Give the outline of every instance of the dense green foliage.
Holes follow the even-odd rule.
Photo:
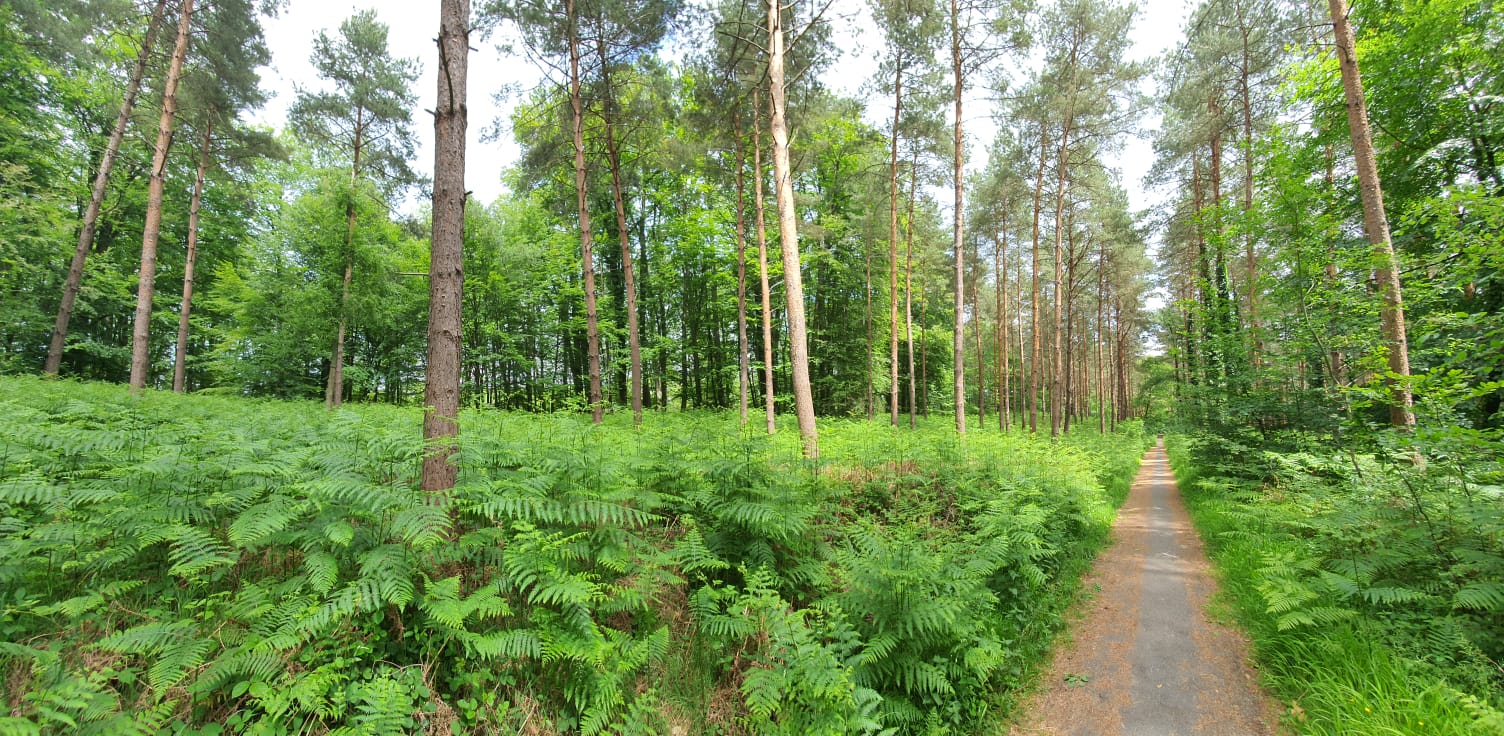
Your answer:
[[[460,484],[445,498],[427,498],[415,488],[420,453],[415,410],[373,406],[327,413],[314,403],[155,395],[133,398],[113,386],[3,378],[0,403],[0,654],[12,716],[0,720],[2,733],[282,733],[312,728],[344,733],[490,732],[699,733],[968,733],[994,715],[1047,647],[1084,564],[1100,544],[1147,440],[1130,424],[1120,434],[1047,441],[991,434],[958,442],[943,426],[911,432],[852,422],[830,422],[819,468],[799,458],[792,433],[771,437],[739,431],[733,417],[685,414],[636,432],[622,414],[596,428],[577,415],[468,414],[464,419]]]
[[[1504,516],[1498,512],[1504,475],[1497,457],[1449,467],[1453,459],[1439,455],[1430,470],[1418,470],[1394,451],[1326,453],[1265,451],[1210,435],[1170,442],[1171,458],[1192,512],[1219,566],[1236,615],[1252,636],[1268,684],[1287,705],[1287,723],[1301,734],[1387,733],[1504,734],[1504,675],[1497,663],[1504,658]]]

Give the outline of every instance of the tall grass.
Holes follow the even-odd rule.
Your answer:
[[[1504,734],[1504,719],[1499,712],[1504,674],[1477,644],[1500,632],[1479,631],[1469,639],[1470,621],[1499,622],[1499,617],[1456,603],[1455,592],[1464,586],[1481,584],[1478,578],[1418,580],[1406,570],[1433,564],[1426,559],[1405,559],[1391,553],[1401,548],[1412,558],[1449,554],[1432,546],[1406,549],[1385,541],[1421,522],[1397,511],[1395,498],[1355,484],[1342,468],[1372,461],[1353,457],[1324,462],[1308,457],[1295,459],[1306,471],[1294,472],[1290,458],[1265,458],[1285,465],[1275,476],[1258,480],[1240,474],[1250,460],[1219,462],[1220,475],[1210,476],[1203,470],[1217,463],[1214,449],[1195,454],[1195,444],[1180,436],[1167,441],[1171,462],[1191,514],[1207,543],[1233,614],[1251,636],[1265,685],[1285,703],[1285,723],[1294,733],[1323,735],[1420,734]],[[1384,473],[1370,466],[1365,477],[1372,483]],[[1460,547],[1465,521],[1453,518]]]

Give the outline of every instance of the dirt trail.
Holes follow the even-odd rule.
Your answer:
[[[1012,735],[1099,736],[1255,736],[1277,733],[1278,706],[1261,692],[1248,659],[1248,645],[1242,634],[1211,621],[1204,609],[1216,589],[1200,540],[1185,512],[1161,443],[1148,453],[1114,527],[1114,543],[1100,555],[1084,583],[1089,591],[1100,589],[1084,607],[1084,618],[1071,624],[1069,643],[1057,651],[1039,692],[1025,705],[1023,721],[1012,728]]]

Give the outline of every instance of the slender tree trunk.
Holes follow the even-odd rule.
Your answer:
[[[44,367],[44,374],[54,375],[58,373],[70,320],[81,284],[86,258],[93,245],[99,218],[111,173],[126,131],[165,12],[167,0],[157,0],[110,137],[103,152],[80,229],[78,242],[71,260]]]
[[[907,352],[909,421],[911,430],[916,428],[916,383],[914,349],[913,296],[913,230],[918,174],[918,151],[917,146],[914,151],[914,161],[911,167],[910,186],[908,197],[908,214],[905,226],[906,254],[904,295],[905,293],[905,332]]]
[[[739,420],[741,425],[746,426],[749,417],[750,351],[747,329],[746,296],[746,246],[745,187],[744,177],[745,157],[740,112],[733,115],[734,125],[736,173],[736,231],[738,335],[739,369]],[[869,258],[869,351],[870,356],[870,262]],[[870,411],[870,373],[869,369],[869,415]]]
[[[1022,372],[1026,371],[1025,354],[1024,323],[1022,318],[1024,273],[1023,256],[1020,252],[1015,281],[1014,324],[1017,346],[1019,353],[1018,370]],[[1017,415],[1020,421],[1019,428],[1022,433],[1026,427],[1026,421],[1024,407],[1029,389],[1028,376],[1026,372],[1019,376],[1016,385],[1018,386]]]
[[[864,239],[865,271],[865,322],[867,342],[865,363],[866,373],[866,404],[867,418],[869,422],[875,419],[875,374],[873,362],[875,354],[875,342],[873,312],[872,254],[871,239]]]
[[[760,105],[758,90],[753,91],[753,139],[755,228],[758,250],[761,298],[764,376],[765,385],[764,390],[766,429],[768,434],[774,434],[776,430],[775,397],[775,357],[773,348],[772,324],[773,320],[765,218],[765,204],[762,188],[764,181],[762,162],[761,127],[758,122]]]
[[[583,131],[583,104],[581,88],[578,20],[576,0],[564,0],[568,20],[569,86],[574,154],[575,177],[580,226],[582,269],[586,317],[589,396],[593,423],[602,422],[604,408],[602,398],[599,329],[593,258],[593,237],[590,213],[588,208],[587,175]]]
[[[1386,378],[1392,395],[1391,422],[1395,427],[1408,428],[1414,427],[1413,399],[1409,382],[1410,371],[1402,294],[1397,258],[1392,246],[1372,140],[1361,77],[1355,54],[1353,33],[1348,22],[1346,0],[1328,0],[1337,43],[1337,52],[1343,84],[1364,214],[1365,233],[1374,252],[1375,274],[1382,296],[1381,325],[1384,338],[1388,346],[1388,366],[1393,378]]]
[[[1249,28],[1241,16],[1243,10],[1240,5],[1239,14],[1243,61],[1240,71],[1240,85],[1244,151],[1243,228],[1246,262],[1246,288],[1249,308],[1250,332],[1253,367],[1260,367],[1262,358],[1261,326],[1258,314],[1257,265],[1252,226],[1254,176],[1253,153],[1253,128],[1249,74]]]
[[[925,280],[922,271],[919,282],[920,314],[919,339],[920,347],[920,408],[922,416],[927,419],[929,418],[928,405],[928,394],[927,353],[925,335],[925,326],[927,322],[927,302],[924,296]]]
[[[186,359],[189,331],[201,203],[210,156],[213,110],[206,119],[194,189],[190,204],[183,286],[174,364],[173,391],[182,394],[186,388]]]
[[[1000,432],[1007,432],[1011,423],[1009,393],[1010,389],[1008,371],[1008,345],[1005,300],[1007,277],[1006,269],[1007,227],[1007,213],[1005,209],[1003,216],[1003,224],[999,229],[997,246],[994,253],[995,289],[995,337],[997,348],[998,420]]]
[[[620,148],[615,136],[614,93],[610,79],[606,45],[603,41],[597,45],[603,75],[605,79],[606,99],[604,107],[604,123],[607,155],[612,184],[614,208],[622,260],[631,378],[630,392],[634,426],[641,426],[643,406],[643,387],[641,347],[634,268],[626,217],[620,159]],[[741,225],[741,200],[738,199],[738,225],[739,323],[742,335],[741,352],[745,364],[745,305],[744,240]],[[746,372],[743,364],[741,387],[742,393],[742,422],[746,421]],[[741,183],[741,175],[738,169],[738,187]],[[736,146],[740,149],[740,138]]]
[[[769,35],[769,79],[772,115],[771,128],[781,247],[785,274],[785,292],[787,301],[793,386],[797,419],[803,442],[805,457],[818,458],[818,436],[811,390],[802,280],[788,135],[785,117],[784,40],[779,0],[768,0],[767,28]]]
[[[899,400],[898,366],[899,356],[898,288],[899,190],[898,182],[900,125],[902,108],[904,57],[900,52],[896,61],[894,88],[894,107],[890,148],[889,290],[890,318],[890,425],[898,426]]]
[[[1104,378],[1103,362],[1105,357],[1103,346],[1104,314],[1106,287],[1106,274],[1107,262],[1106,239],[1099,239],[1099,245],[1097,319],[1095,342],[1097,366],[1096,378],[1098,405],[1099,433],[1106,433],[1106,416],[1105,412],[1106,392],[1103,384]]]
[[[356,199],[358,195],[359,175],[364,143],[364,120],[365,112],[362,108],[357,110],[357,120],[354,132],[353,153],[348,198],[346,205],[346,228],[344,244],[345,266],[343,277],[335,344],[332,351],[331,366],[326,387],[326,408],[338,408],[343,402],[343,379],[344,347],[346,339],[354,259],[354,241],[357,225]]]
[[[167,160],[177,108],[176,94],[192,32],[193,0],[183,0],[177,38],[163,94],[162,106],[149,184],[132,343],[132,354],[129,387],[132,392],[138,392],[145,386],[150,368],[150,326],[158,244],[160,236]]]
[[[1335,289],[1338,275],[1336,244],[1340,235],[1340,226],[1327,236],[1328,249],[1325,270],[1328,288]],[[1329,352],[1329,368],[1333,390],[1342,383],[1344,370],[1342,352],[1334,344]],[[1334,159],[1335,153],[1332,146],[1328,145],[1326,151],[1325,183],[1329,190],[1334,188]],[[1328,324],[1329,339],[1335,335],[1334,325]]]
[[[1040,363],[1041,346],[1040,315],[1041,284],[1040,279],[1040,252],[1043,173],[1048,155],[1047,136],[1048,128],[1041,119],[1039,159],[1036,174],[1033,209],[1031,291],[1031,351],[1029,357],[1030,388],[1028,400],[1029,428],[1031,432],[1038,432],[1038,407],[1041,397],[1042,387]]]
[[[1053,379],[1051,397],[1051,436],[1058,436],[1061,430],[1064,393],[1064,372],[1062,342],[1062,303],[1067,296],[1063,286],[1063,272],[1062,245],[1065,227],[1063,220],[1067,180],[1067,153],[1071,131],[1069,112],[1063,125],[1057,165],[1057,183],[1055,215],[1054,262],[1054,305]]]
[[[980,310],[980,274],[973,281],[971,293],[973,320],[973,329],[977,359],[978,379],[977,389],[978,393],[979,411],[978,427],[979,431],[984,427],[986,422],[985,417],[986,406],[985,387],[986,369],[984,357],[983,338],[983,325],[982,314]],[[978,271],[980,271],[980,256],[978,252]]]
[[[951,0],[952,59],[954,108],[953,159],[954,212],[953,221],[953,249],[955,257],[954,375],[954,396],[956,430],[963,436],[966,432],[966,414],[964,386],[964,244],[964,194],[963,84],[962,54],[958,0]]]
[[[458,449],[458,414],[461,383],[464,213],[465,207],[465,152],[467,121],[467,76],[471,0],[441,0],[437,97],[435,109],[435,168],[433,189],[429,311],[423,435],[426,447],[420,482],[423,491],[440,494],[454,488],[459,469],[451,458]]]

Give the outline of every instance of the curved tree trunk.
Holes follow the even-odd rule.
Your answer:
[[[190,323],[190,318],[196,261],[201,202],[210,155],[212,136],[212,109],[205,127],[193,194],[190,205],[183,287],[174,364],[173,391],[181,394],[186,390],[186,360]]]
[[[432,493],[452,490],[459,470],[451,458],[458,449],[458,415],[461,379],[463,275],[463,243],[465,198],[465,152],[467,121],[467,69],[469,41],[470,0],[441,0],[438,48],[440,60],[435,111],[435,163],[432,214],[429,311],[423,433],[426,447],[420,482],[422,490]]]
[[[78,240],[67,275],[44,367],[44,374],[53,375],[58,373],[70,320],[81,284],[86,258],[93,245],[98,222],[112,169],[118,154],[165,12],[167,0],[157,0],[115,122],[101,159],[81,225]]]
[[[193,0],[183,0],[177,38],[165,85],[151,171],[145,220],[132,342],[132,354],[129,385],[132,392],[137,392],[145,386],[150,366],[149,338],[158,244],[160,237],[165,181],[165,170],[177,108],[176,94],[192,31]]]

